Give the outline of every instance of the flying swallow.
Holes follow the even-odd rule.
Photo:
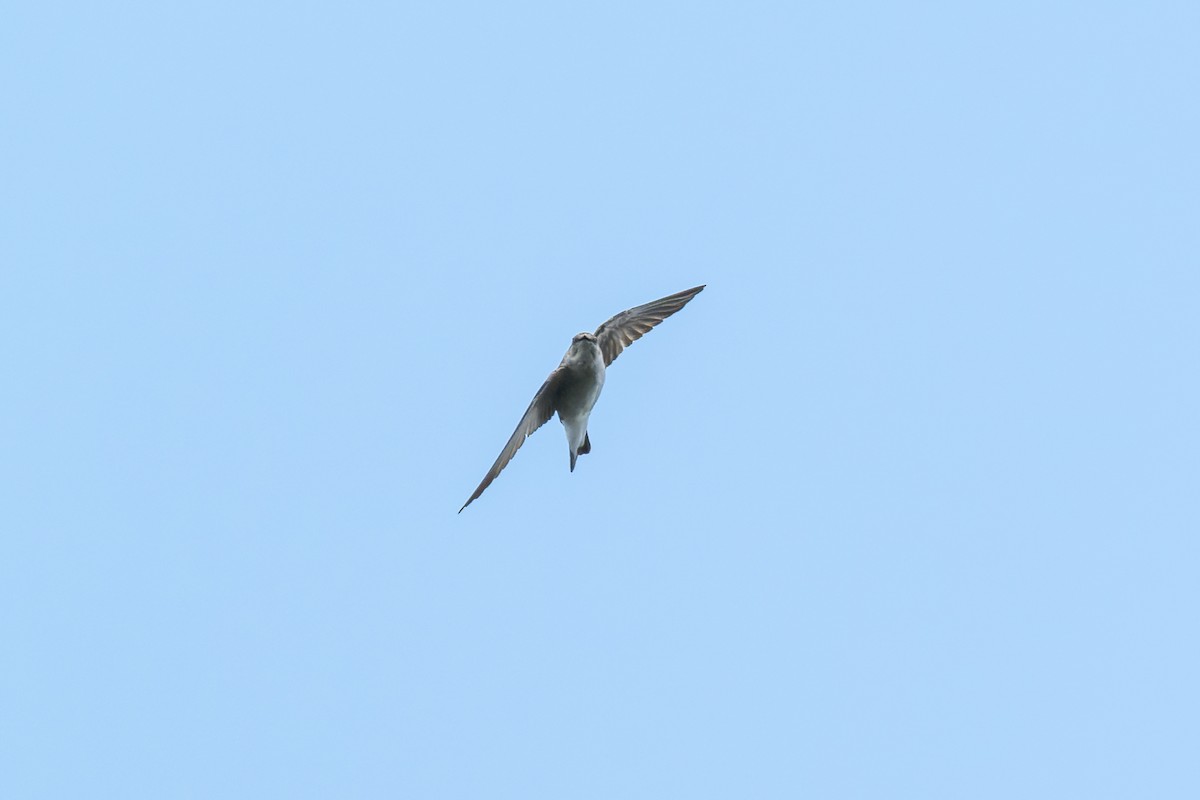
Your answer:
[[[527,438],[557,413],[565,429],[570,456],[570,468],[573,473],[578,456],[592,451],[587,429],[589,416],[603,388],[606,369],[624,349],[671,315],[677,312],[706,286],[701,285],[619,313],[600,325],[594,333],[583,332],[576,335],[558,367],[551,373],[535,395],[512,435],[475,491],[460,509],[459,513],[480,496],[511,460]]]

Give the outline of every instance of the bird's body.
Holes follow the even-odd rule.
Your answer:
[[[627,346],[681,308],[705,287],[700,286],[622,312],[609,319],[593,333],[577,333],[559,365],[542,385],[504,448],[483,480],[461,509],[460,513],[484,491],[513,457],[526,438],[557,413],[565,429],[570,455],[570,468],[573,473],[578,456],[589,453],[591,448],[588,432],[589,418],[603,388],[607,368]]]
[[[602,353],[593,334],[577,334],[559,367],[566,371],[558,396],[557,413],[565,429],[570,453],[570,468],[573,473],[578,454],[590,452],[590,443],[585,451],[583,446],[587,440],[587,422],[602,390],[606,371]]]

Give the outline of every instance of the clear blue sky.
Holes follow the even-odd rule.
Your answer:
[[[0,28],[0,520],[0,796],[7,798],[931,798],[1200,797],[1200,377],[1200,12],[1196,3],[601,3],[204,3],[18,3]],[[456,515],[573,336],[622,309],[701,283],[709,289],[616,361],[590,427],[594,448],[572,475],[558,421],[538,432],[480,500]]]

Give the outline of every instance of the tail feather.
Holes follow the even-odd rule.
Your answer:
[[[573,472],[579,455],[590,453],[591,449],[590,439],[588,437],[587,433],[585,432],[584,441],[577,451],[572,451],[570,454],[570,471]]]

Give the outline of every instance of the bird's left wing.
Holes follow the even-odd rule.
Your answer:
[[[678,311],[706,286],[701,285],[619,313],[602,324],[595,332],[607,368],[624,349],[671,315]]]

